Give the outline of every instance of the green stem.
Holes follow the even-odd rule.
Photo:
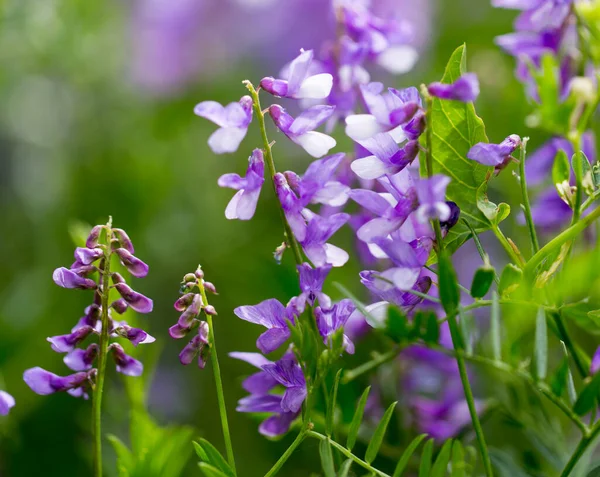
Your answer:
[[[304,440],[307,434],[307,429],[303,429],[284,453],[267,473],[264,477],[272,477],[276,476],[285,463]]]
[[[517,253],[517,252],[513,246],[505,236],[502,232],[498,226],[492,226],[492,230],[494,234],[505,250],[513,262],[517,265],[521,266],[525,265],[525,262],[521,255]]]
[[[479,254],[484,263],[487,257],[488,259],[488,255],[485,251],[477,233],[470,223],[466,219],[462,219],[463,222],[470,231],[474,242]],[[499,285],[499,279],[498,275],[494,269],[494,281]]]
[[[229,426],[225,401],[224,392],[217,352],[213,323],[211,314],[205,313],[209,329],[209,340],[211,347],[211,358],[217,396],[219,410],[228,463],[232,470],[237,475],[234,455]],[[206,293],[202,279],[198,279],[198,287],[200,291],[204,305],[208,305]]]
[[[524,274],[530,276],[538,265],[549,255],[560,248],[566,242],[574,238],[600,217],[600,207],[591,212],[588,216],[584,217],[575,224],[564,231],[549,242],[536,253],[531,258],[526,264],[524,268]]]
[[[577,464],[579,460],[594,441],[597,436],[600,432],[600,424],[597,423],[593,428],[590,433],[583,436],[576,448],[573,454],[567,463],[561,474],[561,477],[568,477]]]
[[[100,271],[102,280],[101,297],[101,321],[102,327],[99,340],[98,361],[96,380],[94,388],[92,408],[92,422],[94,465],[94,472],[96,477],[102,477],[102,438],[101,423],[102,401],[106,370],[109,339],[109,315],[110,271],[110,263],[112,252],[111,246],[112,234],[111,226],[113,222],[110,218],[106,228],[106,246],[104,250],[103,267]]]
[[[582,378],[586,378],[588,376],[588,372],[581,359],[573,342],[570,337],[563,320],[561,313],[556,311],[551,313],[553,319],[560,335],[559,338],[564,342],[566,347],[569,351],[572,357],[576,367],[579,373]]]
[[[377,476],[382,477],[390,477],[389,475],[371,466],[370,464],[356,456],[350,451],[340,444],[330,439],[331,446],[338,450],[342,454],[346,457],[351,459],[359,465],[368,471]],[[314,431],[307,431],[307,436],[315,438],[319,440],[325,440],[329,438],[324,435]]]
[[[261,135],[266,163],[272,180],[277,172],[275,166],[272,151],[271,144],[268,139],[264,114],[261,107],[260,100],[258,92],[251,82],[247,80],[244,83],[249,91],[253,101],[253,105]],[[292,249],[297,264],[301,265],[304,261],[302,257],[301,249],[294,235],[282,209],[280,208],[283,223],[285,231],[287,245]],[[273,179],[272,182],[276,197],[277,197],[277,191],[275,182]]]
[[[523,203],[525,216],[528,228],[533,251],[534,254],[540,249],[539,243],[533,220],[527,186],[525,166],[526,152],[526,148],[529,138],[526,137],[522,139],[521,148],[520,161],[519,165],[520,181]]]
[[[347,383],[368,372],[392,360],[399,355],[403,348],[402,347],[398,348],[394,348],[383,354],[379,354],[373,359],[355,368],[344,373],[342,380],[343,383]]]

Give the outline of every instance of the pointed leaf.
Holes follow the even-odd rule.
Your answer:
[[[327,439],[322,439],[319,446],[319,450],[323,472],[325,477],[335,477],[335,470],[332,451],[329,438],[325,438]]]
[[[208,459],[205,462],[218,469],[228,477],[235,477],[235,474],[219,451],[209,442],[205,438],[200,438],[198,442],[199,446],[203,449]]]
[[[134,467],[134,459],[130,451],[124,443],[115,435],[109,434],[107,438],[113,447],[114,450],[117,457],[117,466],[119,473],[119,477],[125,477],[130,475]]]
[[[573,409],[576,414],[583,416],[592,410],[600,396],[600,373],[593,376],[591,381],[586,385],[579,395],[574,405]]]
[[[451,477],[466,477],[466,468],[465,455],[463,447],[460,441],[455,440],[453,444],[452,450],[451,469]]]
[[[492,347],[493,357],[496,361],[502,361],[501,344],[501,335],[500,314],[500,310],[499,299],[497,293],[493,291],[492,300],[491,313],[490,334],[492,343]]]
[[[431,477],[444,477],[450,460],[452,448],[452,440],[448,439],[443,445],[435,461],[431,471]]]
[[[337,477],[348,477],[349,473],[351,467],[353,462],[352,459],[347,459],[347,460],[343,462],[337,475]]]
[[[199,465],[200,468],[206,477],[227,477],[227,475],[217,468],[208,464],[205,462],[200,462]]]
[[[208,454],[207,454],[201,446],[197,442],[193,441],[192,443],[194,447],[194,449],[199,459],[203,462],[208,462],[209,460]]]
[[[403,453],[397,465],[392,477],[401,477],[403,472],[407,466],[410,459],[419,445],[427,437],[427,433],[419,435],[411,442]]]
[[[570,402],[573,404],[577,401],[577,394],[575,389],[574,380],[569,366],[567,366],[567,388]],[[567,363],[569,358],[567,347],[563,341],[561,341],[561,344]]]
[[[562,187],[559,187],[564,183],[569,183],[570,177],[570,166],[568,158],[564,150],[560,149],[554,160],[552,171],[552,177],[553,183],[556,187],[560,196],[562,193]]]
[[[423,451],[421,457],[421,464],[420,464],[418,477],[431,477],[430,471],[431,469],[433,451],[434,439],[429,439],[424,446]]]
[[[368,396],[371,388],[369,385],[364,391],[360,398],[353,418],[349,428],[346,446],[347,449],[350,450],[354,447],[360,426],[362,422],[364,411],[367,402]]]
[[[331,394],[327,412],[326,425],[326,435],[331,436],[333,431],[336,407],[337,396],[338,390],[341,374],[343,370],[340,368],[336,374],[334,382],[332,396]]]
[[[535,343],[536,376],[538,380],[545,380],[547,372],[548,351],[547,325],[545,311],[541,308],[539,308],[537,314],[536,320]]]
[[[397,402],[395,402],[389,406],[374,432],[372,437],[367,448],[365,455],[365,461],[370,464],[376,458],[382,443],[388,426],[396,406]]]

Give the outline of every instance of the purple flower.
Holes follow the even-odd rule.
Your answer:
[[[97,356],[98,352],[98,346],[96,343],[92,343],[85,349],[75,348],[63,358],[64,363],[73,371],[86,371],[92,368],[93,363]]]
[[[533,221],[538,228],[548,231],[558,229],[571,220],[572,216],[572,209],[558,194],[554,187],[549,187],[538,196],[533,202],[531,210]]]
[[[371,292],[386,302],[397,306],[403,308],[406,313],[412,311],[423,299],[407,291],[403,291],[396,287],[390,282],[393,277],[393,273],[370,271],[360,271],[361,283]],[[412,289],[425,294],[431,286],[432,282],[430,278],[426,276],[418,278]]]
[[[474,145],[467,154],[467,158],[475,161],[487,166],[492,166],[498,169],[502,168],[510,162],[512,153],[521,145],[521,138],[517,135],[514,134],[509,136],[499,144],[495,144],[479,143]]]
[[[126,312],[129,306],[126,301],[122,298],[119,298],[110,304],[110,308],[114,310],[117,314],[122,314]]]
[[[112,351],[112,355],[116,365],[116,370],[124,375],[137,377],[142,375],[143,369],[143,365],[141,362],[126,354],[122,346],[117,343],[113,343],[108,348],[109,352]]]
[[[120,336],[129,340],[136,347],[140,344],[147,344],[155,342],[155,338],[143,330],[138,328],[134,328],[130,326],[125,322],[119,322],[121,323],[116,323],[116,327],[111,331],[111,336]]]
[[[89,335],[96,331],[90,326],[83,326],[78,328],[70,334],[56,336],[47,338],[47,341],[51,343],[51,346],[54,351],[60,353],[66,353],[71,351],[82,341],[86,339]]]
[[[262,422],[259,428],[259,432],[266,437],[276,437],[286,433],[289,429],[292,423],[298,416],[300,412],[283,412],[281,405],[281,396],[270,394],[253,394],[239,400],[237,410],[238,412],[261,413],[272,413],[274,414]]]
[[[333,78],[331,74],[325,73],[311,75],[310,72],[312,60],[314,55],[312,50],[301,50],[299,55],[288,65],[286,79],[276,79],[272,77],[266,77],[261,80],[260,85],[266,91],[278,97],[285,97],[297,99],[323,99],[328,97],[331,91],[333,82]]]
[[[400,228],[415,209],[417,204],[417,198],[412,178],[408,170],[404,170],[392,176],[380,179],[379,183],[387,189],[387,193],[379,193],[364,189],[355,189],[350,192],[350,198],[376,216],[362,225],[357,232],[357,237],[364,242],[371,243],[377,238],[386,236]]]
[[[313,131],[329,118],[333,114],[335,107],[326,105],[319,105],[311,107],[304,111],[295,119],[286,112],[284,108],[278,105],[273,105],[269,107],[269,112],[276,126],[291,140],[302,147],[309,155],[318,158],[328,153],[328,151],[336,145],[336,140],[322,132]]]
[[[382,94],[384,87],[382,83],[374,82],[360,86],[361,91],[368,113],[364,114],[350,115],[345,118],[346,126],[345,132],[351,138],[356,141],[366,140],[380,133],[389,132],[395,142],[400,142],[406,138],[402,125],[410,121],[421,106],[421,100],[416,87],[401,91],[390,88],[388,92]]]
[[[100,248],[91,248],[77,247],[74,252],[74,256],[77,262],[83,265],[89,265],[100,258],[104,256],[104,251]]]
[[[237,191],[229,203],[225,211],[226,218],[231,219],[250,220],[254,215],[262,186],[264,182],[264,163],[263,152],[259,149],[255,149],[249,159],[249,163],[245,178],[240,177],[238,174],[233,173],[222,175],[217,182],[220,187],[228,187]]]
[[[331,300],[327,295],[322,292],[322,287],[325,280],[332,268],[331,264],[320,267],[312,268],[307,262],[297,266],[299,274],[299,281],[301,294],[294,299],[294,306],[300,315],[304,310],[307,301],[311,307],[314,305],[317,299],[320,306],[327,309],[331,307]]]
[[[91,230],[86,240],[86,247],[89,249],[94,249],[98,244],[98,240],[99,242],[100,235],[105,226],[101,225],[95,225]]]
[[[262,395],[267,393],[277,386],[278,382],[273,376],[262,369],[263,366],[269,364],[274,364],[272,362],[259,353],[237,352],[229,352],[230,357],[244,361],[261,370],[245,378],[242,384],[243,389],[252,394]]]
[[[590,374],[593,375],[600,371],[600,347],[598,347],[592,358],[590,369]]]
[[[277,381],[277,382],[285,387],[285,391],[281,401],[281,409],[285,412],[299,412],[303,402],[307,395],[306,384],[304,376],[301,367],[292,359],[281,359],[275,363],[262,366],[262,369]]]
[[[235,315],[246,321],[264,326],[268,330],[261,334],[256,343],[257,347],[264,353],[267,354],[279,348],[290,336],[290,332],[287,322],[295,323],[295,317],[291,309],[286,309],[277,299],[268,299],[256,305],[237,307],[234,311]]]
[[[197,355],[198,357],[198,365],[202,370],[205,366],[210,349],[208,346],[209,342],[209,327],[207,322],[201,321],[198,328],[198,334],[194,336],[190,342],[185,346],[179,355],[180,362],[184,365],[189,365]]]
[[[325,344],[329,345],[330,338],[338,329],[343,329],[351,314],[355,311],[355,307],[351,300],[345,298],[328,309],[325,309],[321,306],[315,308],[315,316],[320,334],[323,338]],[[343,341],[344,349],[350,354],[354,354],[355,349],[354,345],[347,335],[343,334]]]
[[[203,306],[203,302],[200,294],[194,294],[191,302],[188,306],[183,312],[180,316],[177,323],[181,329],[189,331],[192,327],[196,319],[200,313]]]
[[[238,102],[234,102],[229,104],[225,107],[218,103],[213,101],[205,101],[198,104],[194,109],[195,114],[205,118],[217,124],[220,128],[211,135],[208,141],[208,145],[215,154],[231,153],[236,151],[247,132],[250,123],[252,119],[252,99],[248,96],[243,96]]]
[[[451,180],[446,176],[439,174],[427,179],[420,179],[416,185],[416,190],[419,202],[419,206],[416,211],[416,217],[419,222],[424,223],[430,220],[437,219],[441,221],[445,221],[449,219],[451,214],[451,210],[445,200],[446,189]]]
[[[87,396],[83,390],[89,384],[90,372],[79,372],[63,377],[56,375],[39,367],[35,367],[25,371],[23,377],[26,384],[36,393],[42,395],[48,395],[53,393],[66,391],[75,396]]]
[[[150,313],[153,308],[153,301],[149,298],[131,289],[127,284],[123,283],[118,283],[114,286],[120,294],[130,307],[134,310],[140,313]]]
[[[429,94],[440,99],[452,100],[456,100],[464,102],[471,102],[475,101],[479,94],[479,83],[476,74],[471,73],[464,74],[452,84],[443,84],[438,82],[430,84],[428,87]]]
[[[0,391],[0,416],[7,416],[10,410],[15,404],[15,399],[11,395],[4,391]]]
[[[64,288],[88,289],[92,289],[96,288],[96,281],[83,277],[72,271],[64,267],[61,267],[56,269],[53,273],[53,279],[56,284]]]
[[[563,23],[569,14],[573,0],[492,0],[492,6],[496,7],[521,10],[523,11],[517,19],[515,24],[516,30],[527,30],[540,31],[555,28],[559,28]]]
[[[351,167],[355,174],[362,179],[376,179],[386,175],[392,175],[401,171],[414,160],[419,150],[418,141],[414,140],[408,141],[401,149],[396,143],[390,134],[386,133],[381,133],[358,143],[373,155],[357,159],[351,163]]]
[[[303,214],[307,221],[307,225],[305,237],[300,242],[306,255],[313,264],[317,267],[322,267],[328,264],[334,267],[340,267],[344,265],[349,258],[348,253],[338,247],[327,242],[331,236],[349,220],[350,216],[345,213],[339,213],[324,217],[316,214],[305,208]]]
[[[148,265],[130,253],[127,249],[123,248],[119,248],[115,250],[115,251],[122,263],[132,275],[136,277],[141,278],[145,277],[148,273],[149,269]]]
[[[123,229],[117,228],[112,228],[113,237],[117,239],[121,247],[125,249],[132,254],[136,253],[135,252],[133,244],[127,233]]]

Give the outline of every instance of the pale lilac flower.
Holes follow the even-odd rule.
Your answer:
[[[332,137],[320,132],[313,131],[324,122],[333,114],[335,107],[326,105],[319,105],[311,107],[304,111],[295,119],[286,112],[284,108],[278,105],[273,105],[269,107],[269,112],[276,126],[291,140],[302,147],[309,155],[318,158],[324,156],[332,148],[336,145],[336,141]]]
[[[249,164],[244,179],[237,174],[231,173],[223,175],[219,178],[218,183],[219,187],[227,187],[237,191],[229,203],[225,211],[226,218],[231,219],[249,220],[254,216],[264,179],[264,161],[262,149],[255,149],[249,159]]]
[[[64,267],[59,267],[53,273],[53,279],[56,284],[64,288],[93,289],[97,286],[95,281],[81,276],[74,272]]]
[[[244,96],[237,102],[233,102],[224,107],[220,104],[214,101],[205,101],[200,103],[195,107],[194,111],[197,116],[203,117],[220,126],[210,137],[208,141],[208,145],[215,154],[231,153],[236,151],[247,132],[250,123],[252,119],[252,99],[248,96]]]
[[[314,55],[313,50],[301,50],[299,55],[286,67],[286,79],[276,79],[272,77],[266,77],[261,80],[260,85],[264,90],[278,97],[285,97],[297,99],[323,99],[328,97],[332,89],[333,79],[332,75],[327,73],[315,74],[310,74],[310,70]]]
[[[36,393],[42,395],[48,395],[57,392],[61,392],[65,391],[77,397],[81,396],[88,397],[84,390],[88,387],[92,371],[86,372],[78,372],[74,374],[63,377],[56,375],[39,367],[35,367],[25,371],[23,377],[26,384]]]
[[[329,308],[323,308],[323,306],[319,306],[314,309],[318,328],[325,344],[329,345],[330,338],[338,329],[343,329],[350,316],[355,310],[355,306],[350,299],[344,299]],[[345,350],[350,354],[354,354],[355,348],[353,343],[347,335],[343,333],[343,345]]]
[[[47,338],[47,341],[51,343],[51,346],[54,351],[60,353],[66,353],[72,351],[79,343],[87,338],[91,334],[95,332],[95,329],[89,326],[83,326],[78,328],[70,334],[56,336]]]
[[[77,262],[83,265],[89,265],[104,256],[104,252],[101,248],[97,248],[77,247],[74,252],[74,256]]]
[[[418,141],[414,140],[408,141],[400,148],[389,133],[380,133],[368,139],[359,141],[360,145],[373,155],[354,160],[351,165],[352,169],[359,178],[368,180],[373,179],[377,179],[385,175],[392,175],[401,171],[414,160],[419,150]]]
[[[509,136],[499,144],[477,143],[471,148],[467,154],[467,158],[475,161],[487,166],[492,166],[498,169],[503,167],[506,165],[512,160],[511,155],[521,144],[521,138],[517,135],[514,134]]]
[[[259,353],[241,352],[230,352],[229,356],[246,362],[254,366],[260,370],[244,379],[242,383],[243,389],[252,394],[264,395],[277,386],[278,382],[273,376],[262,369],[263,365],[272,364],[274,363]]]
[[[7,416],[11,408],[15,406],[15,399],[11,395],[4,391],[0,390],[0,416]]]
[[[285,391],[281,401],[281,409],[285,412],[296,412],[300,411],[301,406],[307,395],[306,382],[301,367],[292,359],[283,359],[271,364],[262,365],[262,369],[274,378],[277,382],[285,387]]]
[[[142,375],[143,369],[143,365],[141,362],[126,354],[122,346],[117,343],[113,343],[108,347],[108,351],[111,352],[116,365],[116,370],[124,375],[137,377]]]
[[[600,347],[598,347],[592,358],[590,369],[590,375],[593,375],[600,371]]]
[[[420,97],[415,87],[400,91],[391,88],[383,94],[383,83],[374,82],[367,85],[359,85],[368,113],[362,114],[350,115],[345,118],[346,126],[345,133],[356,142],[368,139],[380,133],[388,132],[397,144],[406,138],[402,125],[408,123],[419,109],[421,104]]]
[[[86,371],[91,369],[98,353],[98,346],[96,343],[92,343],[85,349],[75,348],[63,358],[64,363],[73,371]]]
[[[516,20],[515,27],[518,30],[525,30],[540,31],[555,28],[559,28],[564,22],[571,10],[571,5],[574,0],[492,0],[492,6],[503,8],[521,10],[523,11]]]
[[[531,211],[533,220],[536,226],[541,229],[547,231],[555,230],[568,223],[572,218],[573,213],[571,208],[558,194],[554,186],[552,186],[541,192],[535,199],[532,204]],[[524,218],[519,221],[524,222]]]
[[[464,102],[474,102],[478,96],[480,91],[478,77],[473,73],[465,73],[452,84],[443,84],[438,82],[430,84],[428,87],[429,94],[440,99],[453,100]]]
[[[268,299],[256,305],[237,307],[234,311],[235,315],[246,321],[264,326],[267,330],[257,339],[256,345],[263,353],[267,354],[279,348],[290,336],[290,331],[288,327],[288,322],[295,323],[295,317],[291,309],[286,309],[277,299]]]
[[[271,413],[272,415],[262,422],[259,428],[259,433],[267,437],[276,437],[285,434],[289,429],[293,421],[299,416],[300,412],[283,412],[281,405],[282,398],[278,395],[270,394],[252,394],[239,400],[236,410],[239,412],[252,413]]]
[[[360,272],[361,283],[371,292],[376,295],[384,301],[400,307],[407,313],[413,310],[419,304],[424,300],[420,297],[407,291],[400,290],[392,283],[390,283],[393,274],[386,274],[386,272],[380,272],[379,271],[364,271]],[[417,280],[412,289],[426,294],[432,283],[431,279],[426,276],[422,276]],[[390,276],[389,279],[386,275]]]
[[[295,298],[293,304],[300,315],[304,310],[307,302],[312,307],[317,300],[321,307],[327,309],[331,307],[331,300],[329,296],[322,292],[322,288],[325,280],[332,268],[331,264],[313,268],[307,262],[297,266],[299,274],[299,283],[301,294]]]
[[[349,220],[350,216],[345,213],[339,213],[326,217],[321,216],[312,212],[308,209],[304,209],[303,214],[307,221],[307,225],[305,237],[300,242],[306,255],[313,264],[317,267],[322,267],[328,264],[334,267],[341,267],[348,261],[349,257],[348,253],[338,247],[327,242],[335,232],[345,224]]]
[[[416,212],[417,221],[424,223],[430,220],[437,219],[441,221],[445,221],[449,219],[451,215],[451,210],[445,200],[446,189],[451,180],[449,177],[439,174],[428,178],[420,179],[415,186],[418,198],[419,206]]]

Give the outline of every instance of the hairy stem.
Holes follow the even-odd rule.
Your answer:
[[[538,239],[533,220],[527,186],[525,166],[526,148],[529,138],[522,138],[520,160],[519,166],[520,182],[525,216],[529,232],[533,253],[535,254],[540,248]]]
[[[297,436],[290,446],[288,447],[284,453],[273,466],[265,475],[265,477],[272,477],[276,476],[286,462],[303,441],[306,437],[308,430],[304,427],[301,432]]]
[[[227,411],[225,401],[224,392],[217,351],[213,324],[212,315],[205,313],[209,329],[209,340],[211,347],[211,358],[217,396],[219,411],[228,462],[235,475],[237,475],[234,455],[230,431],[228,423]],[[199,279],[197,283],[201,294],[204,305],[208,305],[208,302],[204,285],[203,280]]]
[[[102,399],[105,379],[108,349],[109,339],[109,316],[110,270],[110,263],[112,252],[111,246],[112,234],[112,219],[109,219],[106,229],[106,246],[104,250],[103,266],[101,269],[101,278],[102,282],[100,291],[101,295],[101,330],[98,347],[98,364],[96,380],[94,388],[92,408],[92,426],[93,440],[94,472],[96,477],[102,477],[102,434],[101,427]]]

